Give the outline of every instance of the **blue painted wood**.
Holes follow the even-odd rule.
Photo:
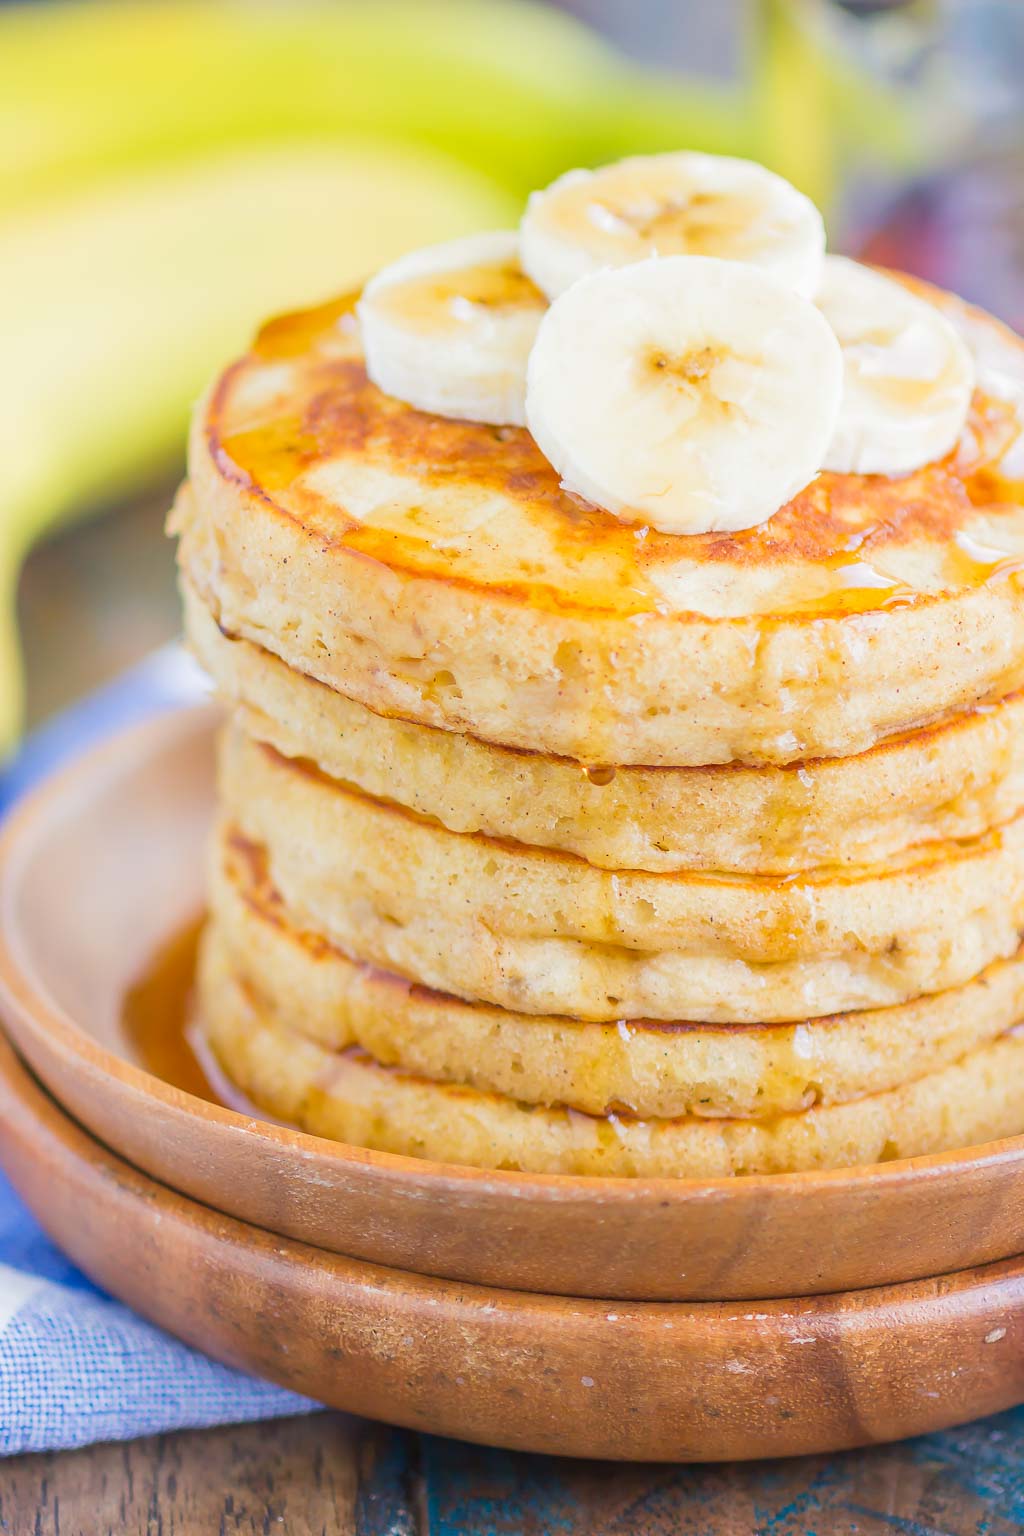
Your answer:
[[[425,1438],[421,1457],[427,1530],[431,1536],[637,1536],[880,1536],[1019,1536],[1024,1529],[1024,1408],[976,1424],[903,1444],[827,1457],[703,1467],[617,1466],[509,1454],[438,1439]]]
[[[409,1432],[391,1429],[385,1426],[367,1424],[360,1433],[356,1449],[358,1477],[358,1488],[355,1510],[355,1526],[358,1536],[418,1536],[421,1525],[419,1514],[420,1505],[419,1458],[417,1437]]]

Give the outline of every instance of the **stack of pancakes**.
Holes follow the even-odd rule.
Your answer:
[[[175,507],[189,639],[228,705],[199,995],[210,1046],[229,1077],[262,1109],[317,1133],[374,1148],[487,1167],[587,1174],[709,1176],[835,1166],[915,1155],[1024,1131],[1024,691],[1024,498],[1007,477],[1020,424],[1013,404],[978,389],[959,448],[947,459],[900,478],[823,474],[762,527],[681,538],[627,525],[565,492],[526,431],[423,415],[368,383],[350,299],[271,323],[217,384],[196,414],[189,479]],[[985,316],[928,291],[1008,377],[1022,375],[1022,344]]]

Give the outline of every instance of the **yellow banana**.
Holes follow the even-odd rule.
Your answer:
[[[0,333],[4,338],[0,388],[0,572],[10,587],[20,556],[39,527],[62,512],[126,490],[181,451],[190,404],[217,361],[243,345],[254,324],[268,312],[325,297],[413,246],[516,220],[518,203],[471,171],[431,154],[380,147],[287,146],[223,151],[201,161],[130,175],[7,219],[0,242]],[[0,744],[9,743],[18,717],[17,679],[7,666],[13,645],[9,635],[0,664]]]
[[[195,0],[128,5],[99,2],[18,8],[0,15],[0,207],[136,161],[179,155],[198,146],[312,133],[400,137],[452,152],[524,194],[569,164],[603,153],[608,90],[618,93],[627,70],[592,32],[553,9],[519,0],[482,4],[475,0],[380,0],[374,4],[307,3],[245,6]]]
[[[828,155],[810,162],[770,103],[813,84],[778,74],[830,67],[798,49],[784,27],[766,73],[776,84],[753,115],[737,93],[651,73],[625,63],[579,22],[533,0],[320,0],[240,6],[236,0],[95,0],[88,5],[59,0],[47,5],[0,6],[0,328],[5,340],[0,382],[0,626],[0,749],[18,719],[9,602],[20,556],[36,533],[62,513],[130,488],[179,447],[187,404],[216,360],[238,346],[260,313],[337,288],[414,246],[516,221],[522,197],[572,165],[606,161],[631,152],[689,147],[762,158],[800,181],[821,181]],[[392,150],[350,147],[376,138]]]

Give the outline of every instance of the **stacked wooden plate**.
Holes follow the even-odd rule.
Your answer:
[[[0,982],[4,1019],[18,1053],[0,1051],[0,1159],[49,1231],[95,1279],[155,1320],[208,1352],[339,1406],[399,1423],[515,1448],[620,1458],[721,1459],[816,1451],[917,1434],[1007,1407],[1024,1396],[1024,1138],[866,1168],[703,1181],[526,1175],[449,1166],[332,1143],[203,1099],[140,1068],[124,1025],[124,998],[159,949],[197,917],[203,896],[203,846],[213,809],[212,714],[189,710],[136,729],[82,760],[28,798],[7,824],[0,848]]]

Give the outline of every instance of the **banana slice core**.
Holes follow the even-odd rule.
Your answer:
[[[960,302],[950,310],[950,319],[971,353],[976,373],[976,386],[981,392],[1011,408],[1016,428],[998,464],[993,466],[1004,479],[1024,482],[1024,370],[1018,338],[1002,323],[982,315]]]
[[[815,306],[751,266],[708,257],[682,256],[659,258],[583,278],[554,302],[540,326],[529,364],[526,407],[529,430],[567,488],[624,520],[676,534],[743,529],[764,521],[814,477],[835,430],[842,384],[842,360],[838,341]]]
[[[823,461],[824,468],[841,473],[898,475],[908,473],[944,456],[954,448],[966,422],[977,371],[970,350],[953,325],[928,302],[887,277],[846,258],[827,255],[816,302],[837,336],[843,354],[844,384],[836,430]]]
[[[595,171],[570,170],[545,190],[531,194],[521,228],[523,266],[538,287],[554,299],[580,278],[603,267],[628,265],[652,256],[695,254],[753,263],[809,298],[817,288],[825,245],[824,221],[812,202],[782,178],[751,161],[690,152],[630,158]]]
[[[499,425],[525,425],[525,383],[527,360],[547,301],[521,269],[515,232],[498,232],[472,237],[417,251],[385,268],[367,284],[358,306],[368,376],[379,389],[427,413]]]

